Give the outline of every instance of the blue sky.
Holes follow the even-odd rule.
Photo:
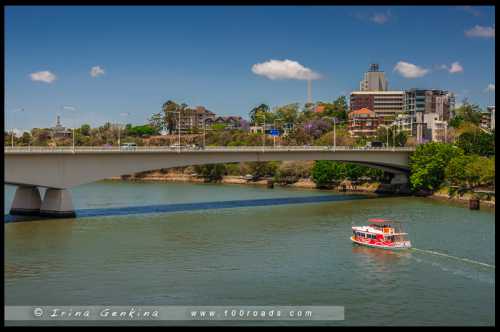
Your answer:
[[[370,62],[377,62],[386,73],[391,91],[412,88],[441,88],[456,92],[458,102],[465,97],[483,107],[494,100],[494,26],[494,7],[479,6],[473,7],[438,6],[427,7],[369,6],[338,7],[300,6],[275,7],[267,6],[160,7],[146,6],[117,7],[82,6],[13,7],[5,7],[5,115],[7,128],[47,127],[54,125],[56,114],[61,114],[63,125],[100,124],[106,121],[115,122],[145,123],[149,115],[160,110],[161,104],[168,99],[186,103],[191,106],[202,105],[220,115],[239,115],[247,117],[248,111],[257,104],[267,103],[273,106],[296,102],[303,103],[307,97],[305,74],[316,73],[322,77],[312,82],[313,101],[330,101],[359,87],[359,83]],[[293,66],[283,67],[283,60],[290,60]],[[277,60],[273,65],[265,62]]]

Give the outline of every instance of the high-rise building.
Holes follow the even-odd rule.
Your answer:
[[[379,64],[371,64],[368,71],[364,73],[364,77],[362,81],[360,81],[360,91],[388,91],[388,82],[385,78],[385,74],[383,71],[379,71]]]
[[[350,95],[350,111],[353,111],[364,108],[374,111],[377,117],[382,117],[386,123],[392,122],[398,114],[402,113],[404,109],[405,91],[353,91]]]
[[[447,121],[452,117],[452,113],[454,108],[455,100],[453,93],[442,90],[420,89],[411,89],[405,92],[404,109],[405,113],[409,116],[410,123],[405,125],[410,127],[411,134],[416,136],[418,143],[422,143],[426,137],[426,119],[432,119],[436,121]],[[432,116],[423,117],[426,114],[432,114]]]

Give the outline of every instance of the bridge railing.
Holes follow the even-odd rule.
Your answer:
[[[75,147],[67,146],[56,147],[25,146],[21,147],[4,147],[4,153],[70,153],[101,152],[105,153],[112,152],[120,153],[143,152],[170,152],[174,153],[189,152],[249,152],[253,151],[258,152],[299,151],[390,151],[397,152],[404,151],[414,151],[414,147],[364,147],[342,146],[259,146],[208,146],[204,147],[184,146],[170,147],[172,146],[152,146],[122,147],[114,146],[110,147],[94,146],[79,146]]]

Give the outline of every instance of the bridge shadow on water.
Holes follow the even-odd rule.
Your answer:
[[[379,196],[350,194],[346,195],[333,195],[298,197],[273,198],[245,200],[238,200],[211,202],[200,202],[154,205],[92,209],[80,209],[75,211],[77,218],[82,218],[106,216],[132,215],[137,214],[169,213],[190,211],[233,208],[248,207],[273,206],[282,205],[316,203],[342,201],[346,201],[385,197]],[[17,216],[6,214],[4,217],[4,223],[41,220],[46,219],[54,219],[37,216]]]

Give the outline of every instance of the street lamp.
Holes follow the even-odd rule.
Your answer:
[[[11,145],[13,149],[14,146],[14,127],[12,127],[11,130]],[[20,109],[15,109],[12,111],[13,113],[14,114],[18,112],[24,112],[24,108],[18,108]]]
[[[120,149],[121,145],[121,126],[119,123],[118,128],[118,146]],[[130,115],[130,113],[128,112],[123,112],[119,114],[121,115],[119,116],[126,117]]]
[[[180,134],[181,116],[181,112],[179,111],[168,111],[172,113],[177,113],[178,115],[178,122],[177,126],[178,136],[178,151],[180,154],[181,148],[180,140],[181,142],[180,136],[181,138]]]
[[[206,118],[206,115],[204,115],[203,124],[203,149],[205,149],[206,141],[206,137],[205,139],[206,133],[206,120],[208,120],[211,118]]]
[[[386,147],[390,146],[388,145],[389,143],[389,129],[387,125],[381,125],[378,127],[381,127],[385,129],[386,129],[386,136],[387,134],[386,143]]]
[[[75,151],[75,122],[73,118],[71,122],[72,122],[72,146],[73,154]],[[64,110],[75,111],[78,109],[74,106],[67,105],[63,105],[61,108]]]
[[[334,128],[333,133],[333,138],[334,142],[333,143],[333,148],[335,152],[336,150],[336,117],[333,117]]]

